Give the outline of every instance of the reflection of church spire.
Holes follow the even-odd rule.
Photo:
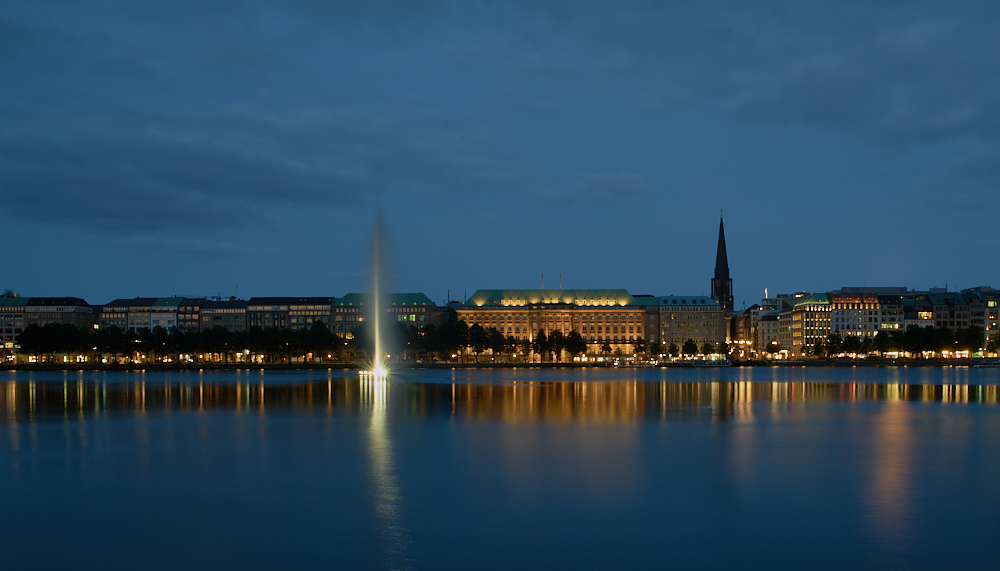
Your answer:
[[[722,306],[726,313],[731,313],[733,309],[732,280],[729,276],[729,271],[726,247],[723,221],[720,213],[720,222],[715,273],[712,283],[711,294],[712,298],[719,302]]]

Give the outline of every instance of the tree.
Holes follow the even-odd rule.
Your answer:
[[[646,350],[645,342],[644,338],[640,336],[635,339],[632,344],[634,349],[637,354],[644,354]]]
[[[454,354],[462,355],[469,342],[469,328],[465,321],[459,321],[455,322],[443,322],[437,331],[439,339],[438,346],[440,351],[449,357]]]
[[[772,355],[772,357],[777,355],[780,351],[780,343],[775,339],[771,339],[766,348],[766,352]]]
[[[984,347],[985,331],[981,326],[974,325],[967,328],[959,330],[956,336],[956,340],[959,350],[966,350],[972,352],[980,350]]]
[[[547,336],[544,331],[539,331],[532,343],[532,349],[539,354],[541,361],[545,361],[545,358],[550,350],[550,344]]]
[[[549,349],[553,354],[553,361],[561,361],[562,353],[566,344],[566,339],[561,330],[554,330],[549,336]]]
[[[996,339],[992,339],[987,343],[986,347],[987,351],[993,353],[997,353],[1000,349],[1000,342]]]
[[[819,358],[825,358],[827,351],[826,346],[823,340],[821,338],[815,342],[813,349],[813,354]]]
[[[566,337],[565,346],[566,351],[569,352],[572,357],[576,357],[586,352],[587,346],[586,342],[580,333],[574,330],[569,333]]]
[[[842,346],[842,351],[847,353],[856,354],[860,352],[862,343],[860,337],[853,335],[848,335],[843,339]]]
[[[518,339],[517,342],[518,350],[521,352],[524,358],[528,357],[530,352],[532,349],[532,342],[527,339],[528,338]]]
[[[693,356],[697,354],[698,349],[697,345],[693,339],[687,339],[683,344],[681,351],[683,355],[689,356]]]
[[[677,357],[679,353],[680,349],[675,343],[670,343],[667,349],[667,352],[670,357]]]
[[[611,353],[611,345],[606,341],[602,344],[601,349],[602,353],[606,355]]]
[[[476,323],[469,328],[468,333],[468,344],[475,356],[477,364],[479,360],[479,354],[485,351],[489,344],[489,340],[487,332],[480,324]]]
[[[841,353],[843,348],[843,338],[839,332],[835,332],[827,336],[827,342],[828,352],[833,355]]]
[[[501,332],[495,328],[488,329],[488,346],[495,359],[497,355],[504,353],[507,346],[506,340]]]
[[[710,342],[707,342],[701,346],[701,353],[704,355],[708,355],[712,354],[716,352],[716,348],[714,344]]]

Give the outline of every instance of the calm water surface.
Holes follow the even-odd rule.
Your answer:
[[[512,569],[516,568],[841,569],[1000,569],[1000,369],[934,368],[735,368],[679,370],[416,370],[396,374],[387,382],[364,381],[345,371],[109,373],[101,372],[0,372],[0,531],[5,569],[88,567],[118,569],[155,568]]]

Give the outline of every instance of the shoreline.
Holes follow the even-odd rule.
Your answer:
[[[32,363],[34,364],[0,365],[0,371],[154,371],[231,370],[345,370],[362,370],[361,365],[340,363],[302,363],[256,364],[237,363],[229,364],[163,364],[159,363],[110,365],[104,364],[78,364],[66,363],[48,364]],[[766,362],[757,361],[733,362],[731,367],[816,367],[833,368],[858,367],[972,367],[994,361],[989,359],[960,359],[956,360],[857,360],[833,360]],[[673,363],[657,365],[613,366],[603,364],[561,363],[447,363],[418,363],[396,364],[394,368],[408,370],[433,369],[500,369],[531,368],[536,369],[591,368],[644,369],[695,368],[690,362]],[[697,368],[730,368],[723,366],[708,366]]]

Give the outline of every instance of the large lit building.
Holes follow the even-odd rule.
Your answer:
[[[646,305],[637,305],[630,294],[624,289],[597,290],[577,289],[520,289],[516,290],[478,290],[457,310],[458,318],[470,325],[478,324],[487,329],[495,329],[518,340],[534,341],[540,332],[551,333],[559,331],[566,335],[573,331],[579,333],[588,344],[587,353],[600,353],[604,344],[608,344],[614,351],[631,352],[636,338],[645,338]],[[644,296],[641,303],[648,303],[648,299]]]
[[[830,307],[832,311],[831,320],[831,326],[832,332],[845,336],[850,335],[873,339],[880,329],[880,308],[878,295],[874,293],[828,293]]]
[[[759,313],[756,326],[756,348],[758,356],[773,353],[772,349],[772,343],[776,343],[780,351],[780,334],[779,313],[774,310]]]
[[[338,299],[333,297],[256,297],[250,299],[246,310],[248,326],[266,328],[274,327],[281,328],[289,328],[294,330],[310,328],[317,321],[330,325],[331,306]]]
[[[720,345],[727,342],[727,328],[726,314],[722,305],[711,297],[705,296],[665,296],[660,298],[659,314],[661,343],[668,345],[673,344],[679,347],[689,340],[694,341],[700,347],[706,344],[713,344],[719,352]]]
[[[587,342],[587,354],[601,354],[606,344],[614,352],[631,353],[635,351],[639,338],[655,352],[672,344],[682,346],[685,341],[692,340],[700,346],[709,343],[718,346],[726,340],[725,315],[719,303],[707,296],[633,296],[623,289],[599,290],[575,289],[479,290],[458,309],[459,319],[471,325],[478,324],[487,329],[496,329],[506,336],[521,340],[533,341],[540,332],[545,332],[547,336],[556,331],[566,335],[575,331]]]
[[[51,323],[60,323],[73,325],[79,329],[92,329],[95,323],[93,309],[84,300],[74,297],[32,297],[27,299],[27,303],[24,308],[24,326],[35,325],[44,326]]]
[[[800,356],[805,353],[814,354],[817,343],[824,342],[831,331],[831,310],[828,295],[823,293],[817,293],[793,298],[789,314],[790,347],[793,355]]]

